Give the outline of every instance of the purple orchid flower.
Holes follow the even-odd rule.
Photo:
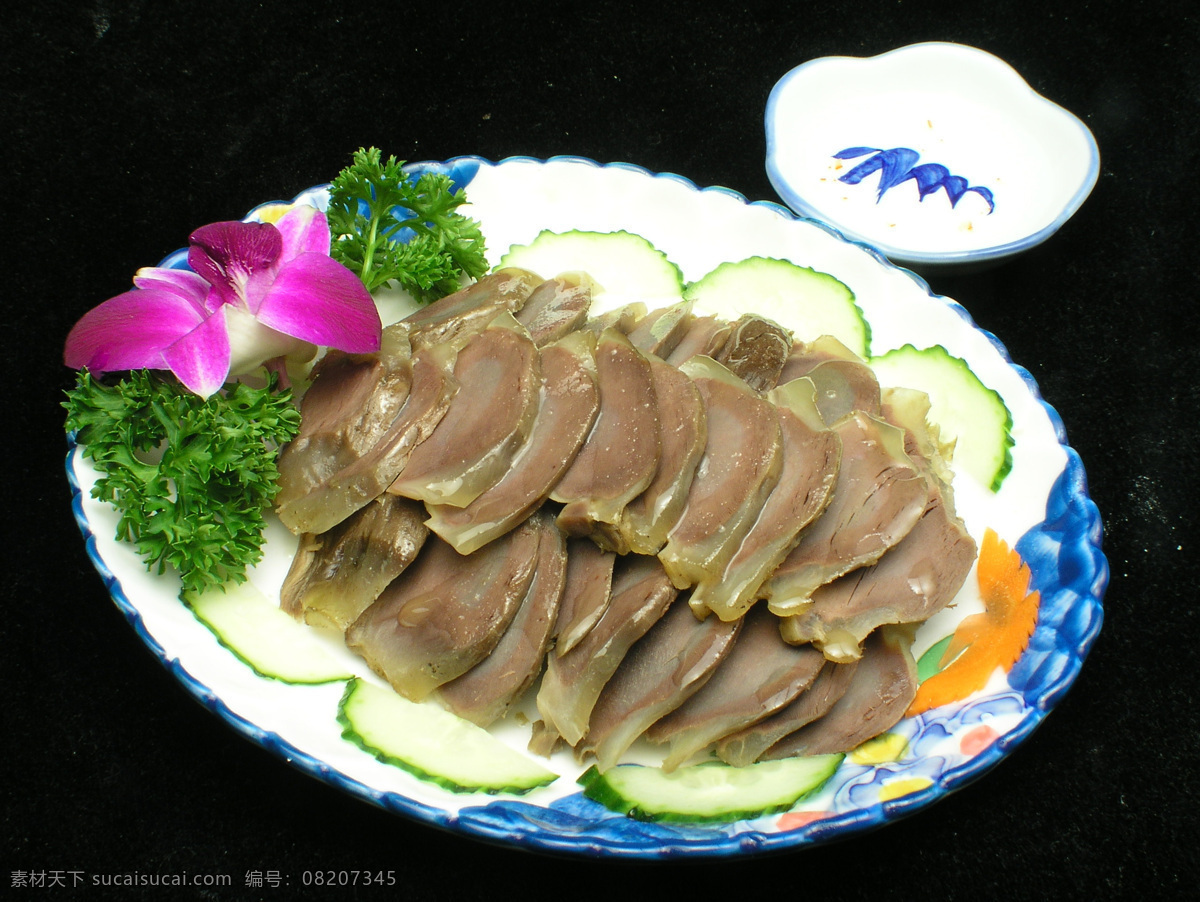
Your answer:
[[[189,238],[188,269],[143,268],[134,276],[135,289],[109,299],[84,315],[71,331],[65,345],[64,362],[73,369],[87,368],[94,373],[140,368],[170,369],[186,388],[205,398],[217,391],[229,377],[246,373],[272,358],[311,351],[314,344],[353,353],[373,352],[380,347],[381,323],[375,303],[358,278],[329,256],[330,232],[325,215],[308,206],[296,206],[275,223],[220,222],[197,229]]]

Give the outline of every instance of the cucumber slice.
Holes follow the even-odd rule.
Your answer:
[[[982,383],[965,361],[952,355],[939,345],[922,349],[909,344],[870,360],[882,386],[915,389],[926,393],[930,400],[929,418],[938,425],[943,441],[954,441],[953,464],[956,471],[966,473],[993,492],[997,491],[1012,467],[1012,415],[999,394]]]
[[[867,358],[870,341],[870,329],[849,287],[831,275],[784,260],[764,257],[752,257],[744,260],[722,264],[685,288],[684,296],[699,307],[733,318],[743,313],[753,312],[771,319],[793,330],[798,339],[808,342],[825,335],[832,335],[861,357]]]
[[[633,764],[620,765],[601,773],[594,765],[578,779],[586,796],[612,810],[639,820],[673,822],[708,822],[750,819],[787,810],[824,785],[835,772],[844,758],[843,753],[761,762],[738,768],[719,762],[707,762],[667,772],[660,768]]]
[[[556,781],[558,775],[507,746],[482,728],[432,704],[411,702],[388,689],[355,678],[349,682],[339,706],[338,720],[343,726],[342,736],[384,763],[399,767],[419,778],[454,792],[474,792],[523,794]]]
[[[604,295],[604,306],[610,309],[641,300],[650,309],[677,303],[682,299],[683,279],[680,269],[649,241],[641,236],[626,231],[598,232],[577,230],[561,233],[544,230],[529,245],[513,245],[501,260],[498,267],[521,267],[548,279],[565,272],[586,272],[597,284],[596,295]]]
[[[313,632],[311,628],[296,621],[250,583],[211,588],[203,592],[187,591],[181,596],[198,620],[212,631],[220,643],[261,676],[291,684],[316,684],[347,680],[354,674]]]

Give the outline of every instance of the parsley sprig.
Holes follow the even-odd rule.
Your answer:
[[[141,370],[108,386],[81,370],[76,387],[68,392],[66,429],[73,430],[86,458],[93,460],[101,474],[92,491],[93,496],[113,504],[119,513],[117,538],[134,543],[149,568],[161,573],[170,565],[180,572],[184,590],[199,590],[229,581],[244,582],[247,569],[262,557],[264,514],[278,492],[277,448],[296,435],[301,418],[288,390],[278,390],[275,374],[261,390],[241,384],[203,400],[172,378]]]
[[[328,218],[332,236],[331,256],[359,275],[369,292],[392,280],[426,304],[458,289],[461,274],[477,279],[487,271],[483,237],[477,222],[456,211],[466,200],[463,190],[452,191],[452,180],[444,174],[425,172],[415,179],[403,171],[404,162],[390,156],[383,162],[379,148],[360,149],[353,154],[353,162],[331,182]]]

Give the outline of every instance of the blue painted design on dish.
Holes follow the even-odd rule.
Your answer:
[[[917,164],[920,154],[910,148],[898,147],[885,150],[871,147],[851,147],[834,154],[835,159],[845,160],[870,155],[867,160],[857,165],[838,180],[855,186],[869,175],[880,171],[877,200],[881,200],[887,191],[911,179],[917,183],[919,201],[943,188],[953,209],[966,192],[975,192],[987,202],[990,215],[995,209],[993,192],[985,187],[971,186],[965,178],[951,174],[949,168],[937,163]]]
[[[931,760],[931,786],[892,800],[846,811],[790,829],[778,829],[774,818],[704,825],[644,823],[616,814],[576,793],[542,806],[526,801],[494,800],[454,812],[367,785],[237,714],[214,691],[194,677],[154,639],[120,582],[100,557],[92,527],[83,509],[80,483],[75,471],[75,435],[69,435],[66,468],[73,512],[89,557],[118,609],[148,648],[197,700],[244,736],[304,772],[365,801],[418,822],[482,840],[539,851],[583,856],[656,860],[760,854],[820,844],[879,827],[919,810],[984,775],[1032,732],[1075,679],[1100,628],[1108,567],[1101,550],[1101,525],[1098,511],[1088,496],[1082,463],[1068,444],[1060,416],[1043,399],[1032,375],[1012,362],[1002,342],[978,327],[961,304],[934,294],[920,277],[891,263],[876,248],[848,239],[831,226],[799,217],[775,202],[750,202],[739,193],[723,187],[700,188],[679,175],[654,173],[628,163],[603,164],[584,158],[555,157],[538,163],[567,160],[598,168],[618,168],[676,182],[694,191],[722,194],[752,206],[765,208],[788,220],[808,223],[843,241],[861,248],[880,265],[900,272],[982,334],[1017,373],[1048,415],[1069,460],[1050,497],[1045,520],[1026,533],[1016,546],[1028,560],[1048,614],[1040,620],[1032,642],[1010,675],[1013,692],[1002,694],[1003,703],[1020,705],[1019,723],[965,763],[939,772]],[[905,721],[899,727],[931,743],[967,718],[995,708],[995,699],[984,699],[980,706],[948,706]],[[478,157],[460,157],[442,164],[471,179],[481,167],[498,165]],[[318,186],[299,196],[319,207],[326,186]],[[835,793],[855,771],[844,766],[830,783]]]

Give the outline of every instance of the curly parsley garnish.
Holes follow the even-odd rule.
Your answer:
[[[80,371],[76,387],[68,392],[66,429],[73,430],[85,456],[94,461],[101,474],[92,491],[93,497],[113,504],[120,516],[116,538],[134,543],[149,568],[161,573],[170,565],[180,572],[184,590],[199,590],[229,581],[244,582],[247,569],[262,557],[264,514],[278,492],[277,448],[295,436],[301,418],[288,390],[277,390],[275,374],[261,390],[241,383],[203,400],[170,377],[141,370],[109,386]]]
[[[452,191],[452,180],[446,175],[426,171],[414,179],[403,171],[404,162],[391,156],[384,162],[378,148],[360,149],[353,154],[353,162],[332,181],[327,214],[332,236],[331,256],[358,275],[369,292],[392,280],[426,304],[458,289],[463,274],[476,280],[488,270],[479,223],[456,211],[466,200],[463,190]]]

